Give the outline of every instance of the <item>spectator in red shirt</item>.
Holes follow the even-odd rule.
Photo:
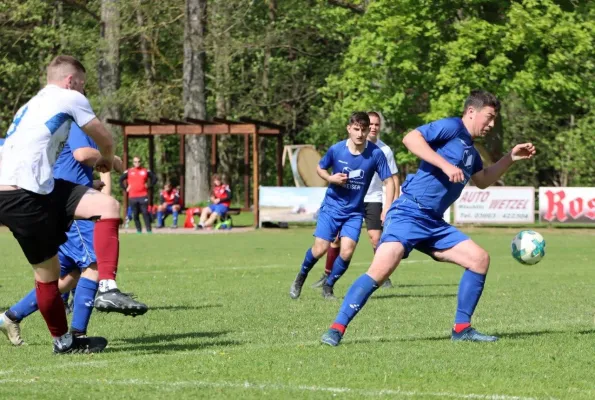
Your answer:
[[[130,205],[133,211],[133,217],[136,227],[137,233],[142,233],[142,229],[138,213],[142,213],[147,233],[151,233],[151,217],[148,210],[149,203],[148,192],[148,188],[154,186],[158,180],[154,173],[142,166],[140,158],[136,156],[133,159],[133,167],[126,170],[120,178],[120,186],[127,192]]]
[[[231,201],[231,191],[228,185],[224,183],[223,178],[219,175],[215,174],[212,178],[212,190],[210,199],[212,204],[202,210],[199,223],[196,227],[196,229],[201,229],[212,226],[218,218],[225,215],[229,209]]]
[[[158,223],[157,228],[164,228],[164,219],[167,215],[172,214],[173,216],[173,223],[172,228],[175,229],[177,228],[178,215],[181,209],[180,200],[180,196],[178,190],[172,187],[171,183],[166,183],[163,189],[160,193],[160,204],[157,210],[157,219]]]

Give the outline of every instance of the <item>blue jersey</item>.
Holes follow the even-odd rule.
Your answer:
[[[416,173],[408,176],[402,187],[403,195],[415,201],[421,209],[425,210],[434,217],[441,219],[447,208],[456,201],[472,175],[484,168],[480,155],[473,145],[473,141],[470,134],[463,124],[461,118],[445,118],[417,128],[432,149],[450,163],[463,171],[465,178],[464,182],[456,183],[450,182],[448,176],[440,169],[422,160]]]
[[[347,139],[332,146],[318,164],[323,169],[332,168],[333,173],[344,173],[348,175],[347,183],[343,186],[331,184],[327,190],[322,205],[341,215],[347,215],[355,213],[363,213],[364,209],[363,204],[364,199],[375,173],[377,173],[383,181],[392,175],[387,163],[386,157],[381,149],[373,143],[367,141],[365,149],[361,154],[355,155],[351,154],[347,145]]]
[[[92,187],[93,181],[93,168],[78,162],[73,156],[73,152],[80,148],[90,147],[96,149],[98,148],[94,141],[81,130],[77,125],[73,123],[70,129],[69,136],[54,166],[53,174],[55,179],[62,179],[85,186]]]

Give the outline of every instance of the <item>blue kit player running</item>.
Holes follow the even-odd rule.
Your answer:
[[[495,96],[486,91],[472,91],[465,103],[463,117],[442,119],[420,127],[408,133],[403,140],[406,147],[422,160],[417,173],[408,177],[402,187],[402,195],[393,204],[387,214],[379,246],[369,270],[352,284],[334,322],[321,339],[324,344],[338,346],[347,326],[365,304],[374,291],[388,278],[398,265],[414,248],[428,254],[437,261],[457,264],[465,269],[459,285],[457,307],[451,340],[480,341],[496,341],[497,337],[482,334],[471,327],[471,318],[482,293],[490,260],[487,252],[454,227],[442,220],[443,213],[460,195],[464,187],[471,178],[478,188],[486,188],[496,182],[515,161],[532,158],[535,153],[535,147],[530,143],[516,145],[512,150],[495,164],[484,169],[479,153],[474,147],[473,140],[486,135],[493,127],[501,105]]]
[[[364,112],[356,112],[351,115],[347,129],[349,138],[332,146],[321,160],[317,168],[318,175],[330,183],[319,212],[315,233],[315,241],[313,247],[307,250],[301,269],[291,286],[290,297],[295,300],[299,297],[304,283],[309,272],[320,258],[326,253],[330,245],[338,235],[341,239],[340,253],[334,262],[332,270],[322,287],[324,298],[334,299],[333,288],[336,281],[344,274],[348,267],[360,235],[364,214],[364,197],[376,172],[386,186],[386,203],[382,213],[383,220],[393,197],[395,188],[385,155],[377,145],[367,140],[370,122],[368,114]],[[332,168],[333,176],[328,173],[327,168]]]

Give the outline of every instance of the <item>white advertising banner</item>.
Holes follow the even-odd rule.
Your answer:
[[[469,186],[464,189],[461,195],[454,205],[454,223],[492,223],[496,224],[501,223],[505,224],[510,223],[534,223],[535,219],[535,189],[532,187],[498,187],[496,186],[485,189]]]
[[[590,223],[595,223],[595,187],[539,187],[539,217],[541,222],[562,222],[569,223],[573,222]]]

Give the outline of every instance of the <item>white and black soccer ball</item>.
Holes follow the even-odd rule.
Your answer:
[[[545,249],[546,243],[542,235],[537,232],[530,230],[523,230],[516,235],[512,241],[511,248],[512,255],[514,259],[523,264],[533,265],[538,263],[545,255]]]

